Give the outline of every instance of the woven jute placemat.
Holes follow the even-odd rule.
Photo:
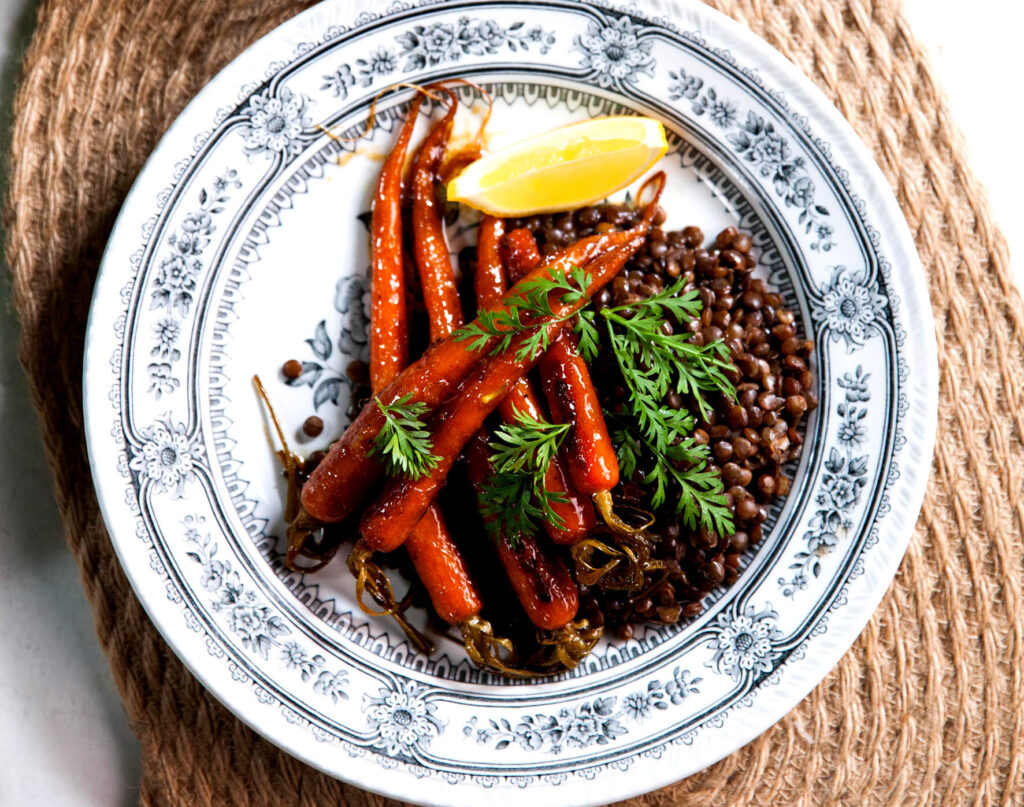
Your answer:
[[[725,760],[667,789],[627,802],[632,805],[785,804],[1019,804],[1024,786],[1024,662],[1021,535],[1024,524],[1024,310],[1009,277],[1006,245],[993,225],[984,194],[969,173],[958,133],[922,52],[894,0],[714,0],[713,5],[743,22],[803,69],[829,95],[871,149],[902,205],[928,274],[939,348],[940,398],[938,441],[926,499],[910,548],[884,601],[853,648],[803,703],[763,736]],[[85,325],[96,268],[119,206],[148,153],[191,96],[241,49],[304,6],[295,2],[212,0],[49,0],[43,3],[16,99],[5,222],[15,304],[23,326],[21,350],[42,424],[64,523],[128,717],[141,742],[145,761],[140,800],[146,805],[380,805],[389,801],[339,783],[287,756],[236,720],[188,674],[145,616],[114,556],[91,485],[82,431],[81,369]]]

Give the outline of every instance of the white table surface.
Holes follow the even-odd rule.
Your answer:
[[[140,767],[138,746],[128,727],[105,660],[96,642],[92,620],[75,566],[63,536],[25,379],[16,357],[17,326],[7,304],[0,307],[0,520],[0,648],[0,754],[6,772],[0,777],[0,805],[56,805],[66,807],[135,803]],[[966,13],[964,3],[951,0],[905,0],[910,21],[932,56],[937,77],[947,90],[956,119],[965,135],[973,170],[987,184],[996,218],[1013,247],[1024,249],[1021,189],[1024,171],[1015,139],[1022,132],[1020,106],[1014,86],[1018,71],[1019,25],[1024,15],[1005,0],[974,0]],[[32,26],[34,0],[0,0],[0,100],[6,141],[13,84],[21,51]],[[1024,260],[1014,266],[1018,284],[1024,286]],[[2,292],[6,304],[10,292],[5,271]]]

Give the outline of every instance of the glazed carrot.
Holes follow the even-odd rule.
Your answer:
[[[436,197],[436,184],[451,133],[458,103],[455,93],[448,89],[451,102],[448,112],[431,131],[418,150],[414,159],[412,182],[413,202],[412,206],[413,250],[423,290],[423,296],[430,322],[431,340],[437,340],[445,337],[462,324],[463,317],[450,256],[446,241],[443,216]]]
[[[574,489],[570,482],[563,459],[560,454],[549,464],[545,479],[545,490],[560,495],[551,504],[551,508],[559,518],[561,526],[548,520],[544,525],[545,530],[555,543],[566,545],[572,544],[584,537],[594,526],[596,521],[591,504]],[[474,284],[478,308],[489,308],[499,304],[506,287],[506,274],[504,262],[498,250],[504,225],[502,220],[487,215],[481,223],[478,239],[478,259]],[[514,423],[517,412],[539,421],[544,418],[538,397],[529,379],[523,377],[514,387],[498,408],[505,423]],[[533,257],[519,256],[519,260],[524,261]],[[537,245],[530,234],[535,253]],[[539,263],[540,256],[538,252],[534,264]]]
[[[619,482],[619,466],[602,411],[599,397],[591,379],[587,364],[579,354],[576,338],[567,330],[538,362],[538,371],[551,416],[555,422],[571,424],[564,447],[569,472],[573,482],[579,490],[589,494],[611,491]],[[534,236],[525,227],[507,233],[502,244],[512,279],[517,280],[540,259]]]
[[[464,381],[455,394],[437,409],[431,425],[433,451],[439,458],[437,465],[425,475],[415,480],[403,476],[390,479],[379,497],[366,511],[361,521],[360,532],[367,544],[378,551],[390,551],[400,545],[436,497],[457,457],[471,437],[481,428],[487,416],[495,410],[519,380],[535,365],[540,355],[516,356],[532,334],[532,328],[514,336],[508,349],[487,359]],[[587,291],[591,294],[618,272],[644,240],[639,234],[629,246],[619,248],[587,265],[594,278]],[[585,297],[573,303],[550,301],[556,314],[572,314],[585,304]],[[568,324],[564,321],[556,321],[538,326],[547,329],[549,342],[557,337]]]
[[[502,297],[508,286],[504,261],[499,251],[505,232],[505,223],[503,219],[487,215],[481,220],[477,241],[477,265],[474,276],[474,290],[478,308],[492,308],[500,305]]]
[[[442,619],[450,624],[458,624],[480,613],[482,602],[474,584],[470,578],[467,566],[448,530],[439,509],[436,504],[429,509],[410,534],[405,545],[419,578],[428,592],[435,610]]]
[[[435,340],[448,335],[454,327],[462,324],[462,315],[445,238],[443,220],[435,198],[435,179],[447,146],[457,108],[457,97],[448,89],[451,104],[447,113],[428,135],[417,151],[412,168],[412,216],[414,252],[430,322],[431,338]],[[466,563],[453,540],[438,506],[434,503],[411,531],[405,544],[418,576],[428,593],[437,614],[449,624],[458,624],[479,613],[483,604],[470,577]]]
[[[410,104],[410,109],[395,146],[383,166],[375,193],[371,223],[371,323],[370,327],[371,381],[375,387],[383,387],[387,382],[377,384],[382,375],[391,378],[408,363],[408,330],[402,259],[402,223],[401,218],[402,173],[407,149],[414,128],[421,100],[418,92]]]
[[[372,389],[375,394],[391,383],[408,362],[408,327],[405,312],[405,279],[402,267],[403,257],[400,208],[402,193],[401,171],[420,100],[417,94],[397,144],[383,167],[372,219],[373,241],[373,287],[371,321],[372,337],[370,371]],[[450,623],[456,624],[479,612],[482,603],[469,576],[468,569],[451,536],[438,508],[434,504],[410,533],[405,545],[418,576],[426,589],[439,616]],[[378,287],[387,287],[389,296],[375,294]]]
[[[573,620],[578,610],[579,594],[576,584],[562,559],[545,548],[535,536],[527,534],[518,537],[514,544],[504,535],[497,542],[499,556],[519,600],[532,623],[538,628],[545,630],[555,630],[563,627]],[[465,451],[470,480],[479,496],[480,489],[493,474],[487,446],[487,431],[480,431],[470,442]]]
[[[320,463],[302,488],[301,501],[308,514],[324,524],[340,521],[355,510],[371,493],[382,473],[380,462],[369,453],[386,417],[378,407],[366,405],[340,438],[332,445],[326,458]],[[487,354],[499,337],[494,338],[475,351],[453,337],[448,337],[427,349],[421,358],[403,371],[376,396],[383,404],[392,404],[407,394],[412,401],[424,402],[431,410],[446,399]],[[597,235],[577,242],[554,256],[528,275],[523,282],[548,277],[554,272],[566,273],[573,266],[582,266],[592,273],[593,279],[584,296],[571,310],[576,311],[620,270],[621,264],[604,263],[599,272],[595,258],[625,245],[631,252],[640,247],[649,225],[646,221],[630,230]],[[509,307],[521,295],[522,284],[516,284],[502,299],[502,307]],[[571,313],[568,306],[558,301],[553,307],[557,314]]]
[[[517,228],[507,233],[501,241],[500,247],[503,260],[508,269],[509,280],[513,283],[517,283],[530,271],[540,264],[542,257],[538,249],[536,240],[531,231],[525,228]]]
[[[578,352],[576,337],[570,332],[564,332],[541,359],[538,366],[542,385],[553,422],[570,424],[564,445],[570,474],[575,485],[585,493],[594,494],[612,490],[619,482],[619,465],[602,410],[599,397],[591,379],[588,367]]]
[[[564,627],[575,618],[579,605],[579,594],[578,589],[564,561],[541,545],[536,536],[522,534],[514,546],[506,539],[499,542],[499,555],[508,577],[532,623],[540,629],[553,630]]]

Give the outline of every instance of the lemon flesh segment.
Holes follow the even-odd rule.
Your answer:
[[[632,183],[667,152],[667,143],[664,129],[660,122],[649,118],[624,116],[593,119],[546,132],[490,154],[471,164],[448,185],[448,200],[460,202],[493,215],[514,216],[576,208],[602,200],[612,193]]]

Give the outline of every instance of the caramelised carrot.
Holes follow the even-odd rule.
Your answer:
[[[549,464],[545,479],[545,490],[557,495],[550,505],[559,522],[546,521],[543,528],[555,543],[566,545],[574,543],[584,537],[596,523],[592,506],[570,483],[563,459],[560,454]],[[506,287],[506,262],[509,258],[503,259],[499,245],[504,229],[504,221],[487,215],[481,222],[478,239],[476,274],[474,284],[478,308],[490,308],[499,304]],[[524,377],[517,383],[498,408],[505,423],[514,423],[517,413],[539,421],[544,418],[538,397],[529,380]],[[532,259],[532,255],[520,255],[511,258],[520,265]],[[530,269],[541,260],[538,252]],[[531,237],[535,254],[536,244]]]
[[[503,219],[486,214],[481,221],[478,232],[477,243],[477,264],[474,276],[474,290],[478,309],[491,308],[500,305],[502,297],[509,284],[504,260],[499,250],[505,235],[505,223]]]
[[[392,382],[408,362],[408,325],[405,313],[405,285],[401,228],[402,169],[407,148],[422,96],[417,93],[394,150],[383,165],[371,221],[373,256],[370,377],[372,390],[375,394]],[[449,532],[438,507],[433,505],[411,532],[405,544],[410,557],[439,617],[455,625],[480,611],[482,602],[469,576],[468,569]],[[353,570],[358,574],[369,564],[365,552],[356,552],[352,562]],[[376,293],[379,287],[388,289],[388,295]],[[394,613],[396,608],[388,602],[387,609]],[[409,636],[417,642],[421,637],[417,635]],[[403,629],[408,624],[400,618]]]
[[[444,222],[435,201],[435,174],[441,162],[450,135],[456,100],[451,91],[452,107],[421,146],[414,161],[413,212],[415,251],[425,306],[429,315],[431,340],[444,339],[463,322],[454,276],[444,235]],[[458,624],[462,630],[468,652],[479,662],[507,672],[525,672],[512,669],[502,657],[502,640],[493,638],[493,633],[479,617],[481,604],[456,547],[451,542],[435,502],[413,528],[405,544],[440,616],[452,624]],[[503,551],[502,557],[520,599],[542,628],[562,628],[570,622],[578,607],[578,596],[574,582],[560,559],[555,559],[561,566],[561,578],[554,563],[543,563],[546,559],[538,548],[523,562],[517,562],[524,548],[520,546],[515,556]],[[572,601],[571,613],[562,620],[565,602],[571,595]]]
[[[457,457],[469,440],[482,426],[487,416],[494,411],[515,385],[536,363],[540,353],[517,355],[528,344],[533,328],[517,333],[507,350],[486,358],[447,401],[437,409],[431,424],[433,451],[439,458],[435,467],[416,480],[397,476],[389,480],[381,494],[364,513],[360,526],[361,535],[368,545],[379,551],[389,551],[401,545],[410,531],[436,497]],[[642,232],[630,243],[596,259],[586,266],[592,278],[587,291],[590,295],[618,272],[643,241]],[[570,316],[585,304],[587,296],[572,302],[548,300],[557,316]],[[537,327],[546,329],[549,343],[567,326],[567,321],[553,321]]]
[[[449,624],[456,625],[478,614],[482,607],[482,601],[476,588],[470,577],[466,563],[452,538],[438,506],[434,503],[408,536],[405,547],[420,579],[430,597],[435,610],[440,617]]]
[[[540,264],[542,257],[537,246],[536,238],[528,228],[517,228],[505,234],[500,243],[500,252],[503,261],[508,270],[508,280],[512,283],[517,283],[527,274]]]
[[[523,534],[512,540],[503,535],[496,542],[500,559],[519,600],[532,623],[541,630],[556,630],[569,624],[575,618],[579,604],[579,592],[567,566],[561,558],[544,547],[535,535]],[[488,435],[485,430],[477,433],[466,447],[465,453],[470,481],[478,494],[494,473],[489,457]]]
[[[569,473],[577,489],[589,494],[600,494],[611,491],[619,482],[619,468],[617,458],[602,411],[599,397],[590,376],[589,369],[579,353],[575,336],[566,330],[537,363],[542,386],[553,421],[570,425],[564,447]],[[506,254],[512,280],[517,280],[540,259],[534,236],[523,227],[507,234],[502,245]]]
[[[384,424],[385,416],[378,406],[365,406],[338,441],[332,445],[326,458],[320,463],[302,488],[301,501],[308,514],[323,524],[342,520],[367,499],[383,473],[380,461],[370,453],[376,436]],[[475,350],[453,337],[448,337],[427,349],[421,358],[402,371],[377,397],[383,404],[391,404],[408,395],[410,402],[424,402],[431,410],[450,396],[455,389],[484,358],[497,341],[496,336]],[[573,307],[556,300],[552,306],[559,316],[577,310],[595,293],[610,281],[622,265],[603,263],[600,271],[590,265],[596,257],[625,246],[635,251],[642,242],[650,224],[645,221],[628,231],[604,233],[584,239],[566,248],[529,274],[523,282],[550,277],[552,273],[566,274],[572,267],[585,267],[594,277],[583,298]],[[506,309],[520,299],[523,284],[517,284],[503,296],[501,307]]]
[[[451,104],[444,117],[434,126],[417,151],[413,164],[412,185],[413,199],[412,208],[413,250],[423,291],[423,298],[430,322],[431,340],[443,339],[464,321],[445,236],[443,216],[436,195],[438,176],[450,137],[458,104],[457,96],[451,89],[447,89]]]
[[[383,165],[374,197],[371,225],[371,320],[370,328],[371,380],[375,387],[383,387],[408,363],[409,343],[402,257],[402,217],[401,213],[402,175],[406,154],[421,102],[418,92],[414,97],[395,146]],[[377,384],[385,376],[388,380]]]
[[[430,322],[431,338],[437,339],[448,335],[454,327],[461,324],[462,318],[444,233],[443,220],[435,199],[435,177],[444,155],[457,108],[457,97],[448,89],[451,105],[443,118],[430,132],[417,151],[412,168],[412,213],[414,252]],[[435,611],[449,624],[458,624],[481,612],[482,601],[470,577],[466,563],[453,540],[438,506],[434,503],[410,532],[405,545],[420,580],[431,598]]]
[[[575,335],[565,331],[540,360],[538,367],[544,392],[553,421],[570,425],[564,444],[570,475],[575,485],[582,491],[592,495],[612,490],[619,482],[619,468],[616,453],[609,434],[598,395],[585,362],[579,354]]]

